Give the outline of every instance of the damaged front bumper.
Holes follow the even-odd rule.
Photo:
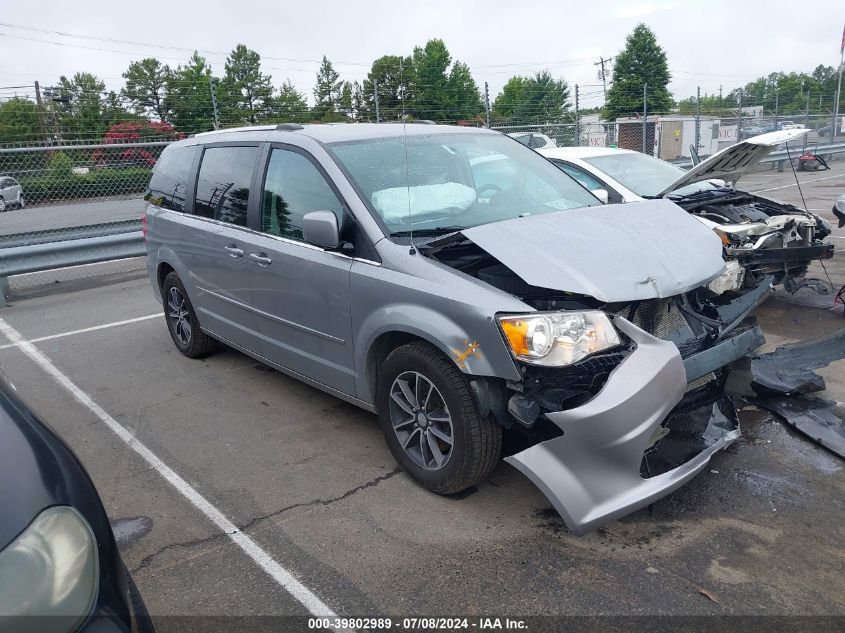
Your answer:
[[[706,368],[722,367],[743,356],[763,342],[762,334],[756,326],[683,360],[675,343],[654,337],[621,317],[615,317],[614,325],[636,343],[636,348],[614,369],[603,388],[587,404],[563,411],[548,412],[544,415],[562,431],[564,435],[534,445],[505,459],[530,479],[547,496],[573,533],[581,534],[645,506],[677,489],[703,470],[713,454],[736,440],[741,435],[732,406],[724,397],[701,404],[688,401],[688,384]],[[643,470],[651,471],[646,454],[654,450],[655,439],[661,436],[677,445],[661,460],[663,465],[680,463],[653,476],[642,477]]]

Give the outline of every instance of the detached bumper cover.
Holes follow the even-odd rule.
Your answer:
[[[573,533],[581,534],[645,506],[677,489],[703,470],[713,454],[729,445],[740,436],[739,427],[724,419],[718,406],[708,405],[713,424],[708,424],[703,449],[680,466],[646,479],[640,475],[645,452],[652,444],[661,424],[684,397],[688,381],[686,369],[677,347],[673,343],[654,337],[618,316],[613,324],[638,344],[636,350],[614,370],[603,389],[587,404],[570,410],[548,413],[547,417],[563,431],[563,436],[537,444],[505,459],[531,480],[547,496]],[[745,353],[745,345],[736,346],[731,338],[710,349],[721,350],[721,366]]]

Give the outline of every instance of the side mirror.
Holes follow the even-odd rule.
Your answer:
[[[330,211],[314,211],[304,214],[302,222],[302,227],[303,239],[308,243],[325,248],[333,249],[338,247],[340,243],[340,235],[338,223],[336,215]]]
[[[604,204],[608,204],[609,200],[609,195],[606,189],[600,188],[591,190],[591,193],[597,198]]]

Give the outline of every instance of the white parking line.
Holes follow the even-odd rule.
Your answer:
[[[119,423],[54,365],[52,361],[0,317],[0,331],[8,340],[25,354],[94,414],[134,451],[140,456],[251,558],[286,591],[316,616],[332,618],[336,616],[331,609],[249,537],[241,532],[237,526],[143,444],[134,437],[133,433]]]
[[[36,338],[28,340],[31,343],[40,342],[64,337],[130,324],[163,316],[162,312],[149,315],[123,320],[76,330]],[[0,345],[0,350],[12,347],[15,347],[19,344],[13,343]]]
[[[803,181],[800,183],[802,186],[810,183],[839,178],[845,177],[845,174],[837,174],[829,176],[810,180]],[[759,190],[752,190],[751,193],[757,193],[773,191],[791,187],[797,186],[795,182],[791,184],[765,189]]]

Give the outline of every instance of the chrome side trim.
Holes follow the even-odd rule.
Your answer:
[[[203,331],[214,338],[219,340],[229,346],[291,377],[367,411],[373,413],[377,413],[375,405],[362,400],[333,388],[288,368],[278,364],[215,333],[211,330],[205,327],[200,327]]]
[[[280,317],[256,308],[252,306],[210,290],[198,285],[196,289],[200,292],[206,293],[216,298],[254,313],[265,318],[275,321],[282,324],[305,332],[331,341],[340,344],[344,344],[345,340]]]

